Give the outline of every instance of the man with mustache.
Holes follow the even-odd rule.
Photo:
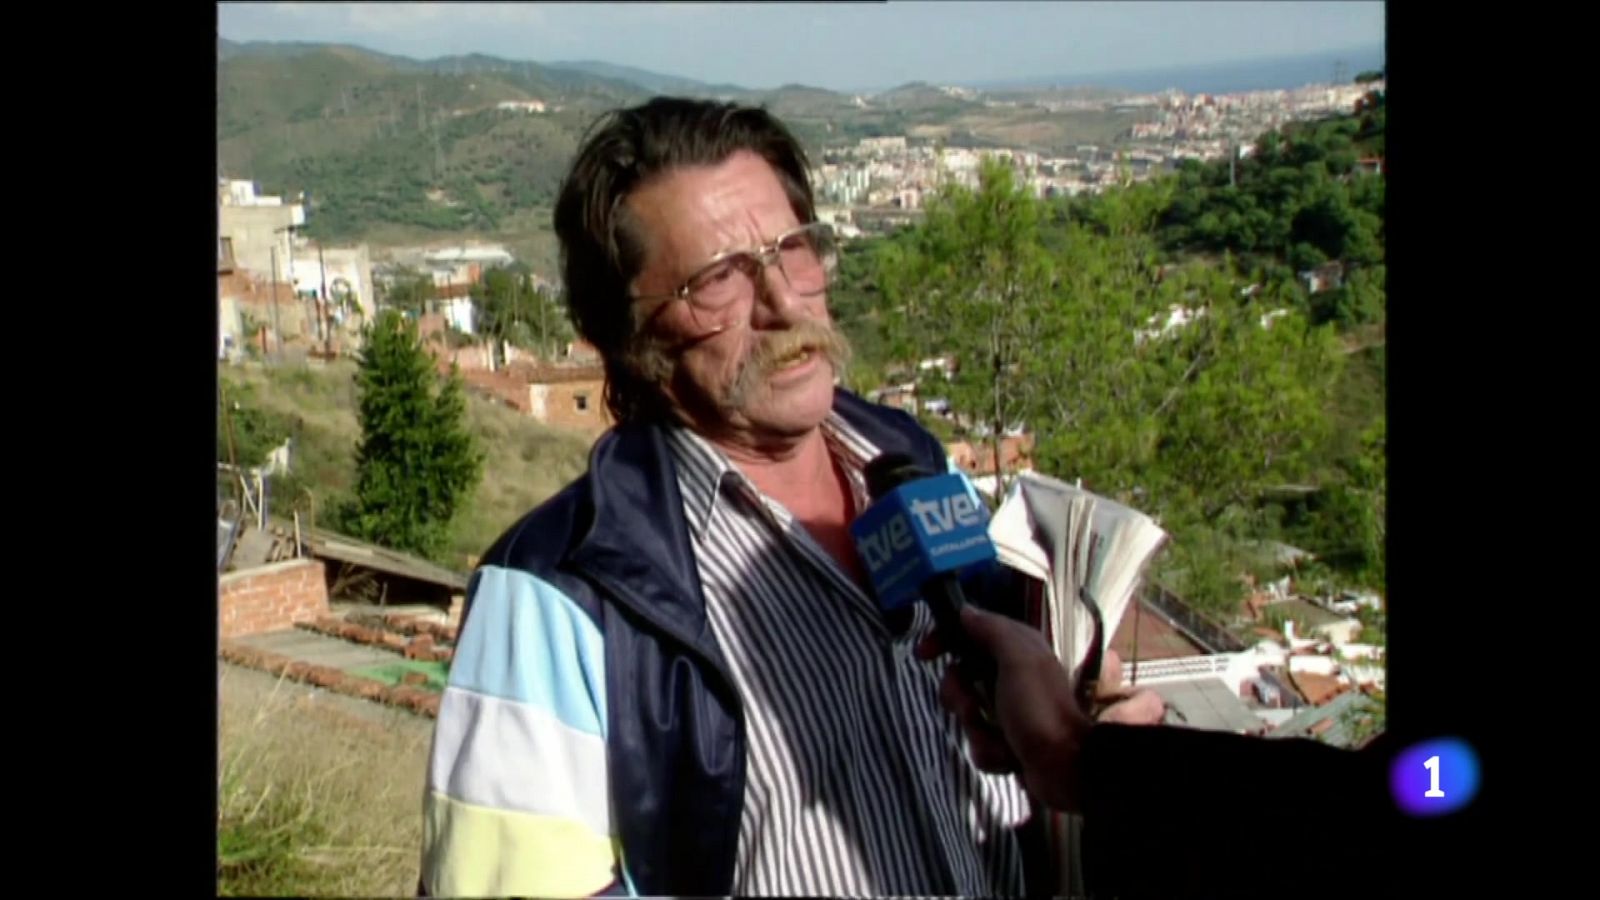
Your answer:
[[[933,627],[926,608],[888,619],[879,611],[847,527],[869,502],[862,468],[881,452],[900,452],[935,470],[948,466],[942,444],[902,412],[872,405],[834,385],[850,351],[826,309],[838,255],[828,227],[817,222],[803,149],[783,125],[762,110],[694,100],[660,99],[604,117],[580,148],[554,209],[569,309],[579,333],[602,353],[614,428],[595,444],[587,473],[509,529],[475,571],[429,765],[421,888],[434,896],[1023,894],[1030,875],[1030,803],[1014,775],[982,772],[938,694],[944,664],[917,660],[914,647]],[[1140,721],[1160,715],[1152,695],[1124,701],[1112,717]]]

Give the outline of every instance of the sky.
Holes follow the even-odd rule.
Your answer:
[[[703,81],[759,89],[795,82],[838,91],[882,89],[912,81],[958,84],[1040,77],[1087,75],[1299,56],[1382,45],[1384,38],[1383,2],[922,2],[899,0],[889,3],[428,4],[424,3],[218,3],[219,37],[236,41],[299,41],[353,44],[381,52],[424,59],[473,53],[538,62],[595,60]]]

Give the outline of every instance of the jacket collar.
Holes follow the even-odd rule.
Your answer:
[[[655,425],[632,424],[617,427],[598,440],[590,457],[589,480],[593,514],[588,530],[571,553],[571,561],[610,591],[628,609],[726,670],[726,665],[710,629],[686,519],[675,459],[663,429]],[[941,445],[903,413],[874,406],[844,389],[836,389],[833,411],[881,451],[907,453],[937,471],[945,466]]]

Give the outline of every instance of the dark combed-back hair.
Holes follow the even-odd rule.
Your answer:
[[[633,363],[633,352],[639,339],[628,288],[643,262],[643,248],[623,205],[627,196],[650,179],[677,168],[718,164],[742,149],[760,155],[774,168],[801,223],[816,220],[805,152],[788,128],[763,109],[701,100],[657,97],[640,106],[606,113],[591,127],[560,189],[554,212],[554,227],[561,245],[561,266],[567,307],[577,332],[601,353],[606,373],[605,403],[618,423],[664,418],[667,409],[658,383]]]

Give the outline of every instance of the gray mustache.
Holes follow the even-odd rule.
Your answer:
[[[852,356],[847,338],[833,327],[812,321],[802,321],[785,330],[761,334],[741,365],[724,400],[725,407],[734,408],[742,406],[755,388],[778,368],[781,360],[801,350],[810,350],[821,353],[830,363],[836,373],[842,372]]]

